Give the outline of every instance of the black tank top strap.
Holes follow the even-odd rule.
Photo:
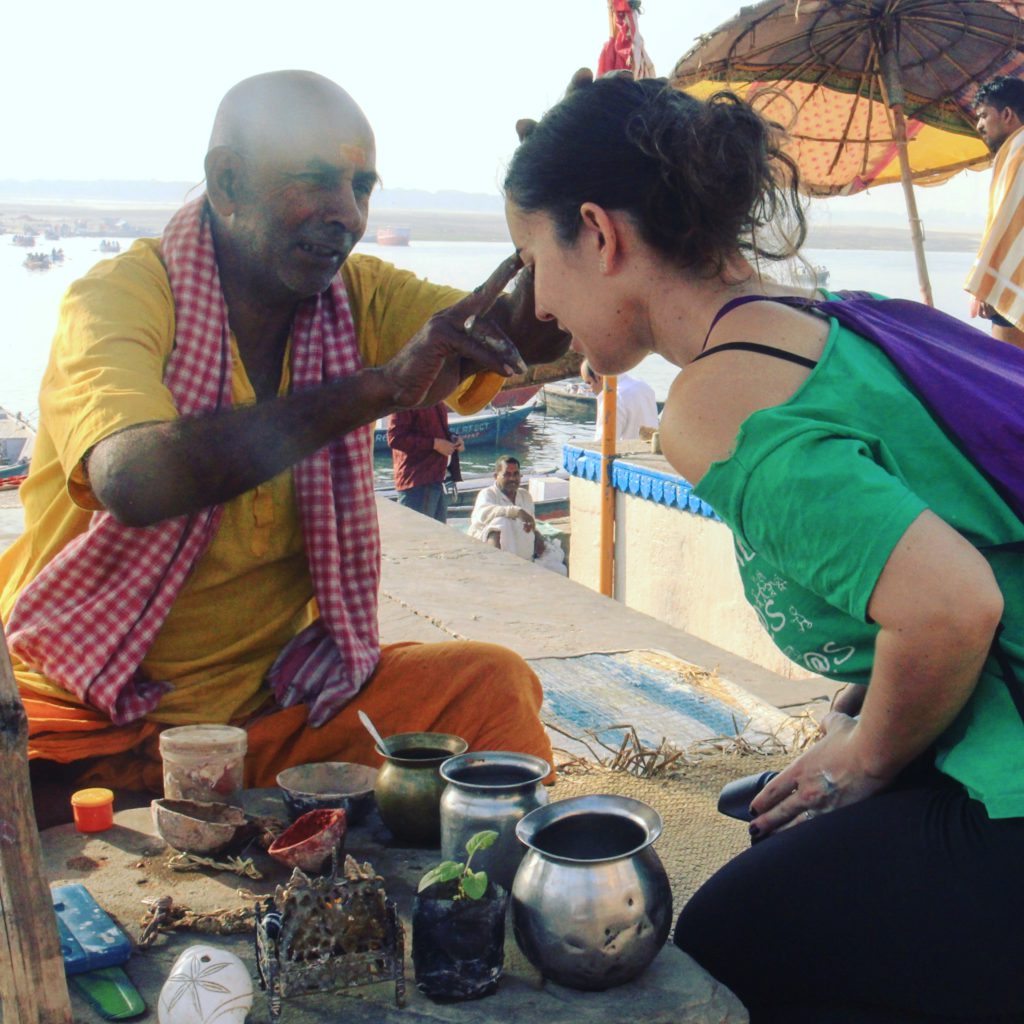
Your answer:
[[[748,295],[734,298],[728,301],[718,310],[709,327],[701,348],[701,353],[706,349],[710,335],[717,323],[728,313],[738,307],[751,302],[762,301],[768,301],[799,308],[813,305],[813,300],[805,299],[794,296],[776,296]]]
[[[734,350],[743,350],[776,357],[813,369],[818,365],[815,360],[775,347],[753,342],[735,341],[721,344],[710,350],[703,350],[691,362],[695,362],[723,351]]]

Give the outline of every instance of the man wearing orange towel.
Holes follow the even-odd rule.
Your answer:
[[[972,295],[974,313],[992,322],[991,336],[1024,348],[1024,130],[1024,80],[1006,76],[999,76],[983,83],[973,102],[978,116],[977,131],[995,156],[993,167],[985,232],[978,253],[965,284],[966,290]]]
[[[249,731],[246,785],[268,786],[285,766],[320,760],[379,761],[355,713],[364,708],[384,732],[433,730],[458,733],[475,749],[512,749],[551,757],[540,715],[538,678],[516,654],[492,645],[467,643],[378,645],[379,540],[373,494],[372,429],[379,416],[444,400],[461,413],[479,409],[524,362],[549,362],[565,351],[567,336],[534,318],[531,282],[502,294],[520,267],[512,256],[472,295],[429,284],[374,258],[349,255],[365,230],[370,195],[377,181],[373,133],[360,109],[338,85],[310,72],[257,75],[230,89],[218,110],[206,159],[206,193],[178,211],[159,240],[139,240],[123,255],[97,266],[67,292],[41,391],[39,435],[29,477],[22,490],[26,532],[0,559],[0,609],[28,722],[34,780],[159,790],[158,733],[167,726],[201,722],[234,722]]]

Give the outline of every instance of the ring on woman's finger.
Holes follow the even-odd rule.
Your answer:
[[[809,821],[816,817],[816,812],[811,809],[807,809],[804,813],[805,820]]]
[[[463,328],[464,332],[468,334],[472,333],[476,325],[477,318],[477,314],[472,314],[464,320]]]

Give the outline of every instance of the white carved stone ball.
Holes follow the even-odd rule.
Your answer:
[[[253,984],[248,970],[242,960],[231,952],[208,945],[193,945],[184,950],[177,959],[161,991],[158,1006],[158,1024],[243,1024],[253,1003]]]

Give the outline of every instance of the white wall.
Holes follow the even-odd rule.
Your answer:
[[[615,598],[631,608],[641,611],[790,679],[815,678],[781,654],[769,638],[745,598],[735,561],[731,531],[721,522],[616,491]],[[593,589],[599,590],[600,554],[600,485],[574,476],[570,488],[571,537],[570,578]]]

